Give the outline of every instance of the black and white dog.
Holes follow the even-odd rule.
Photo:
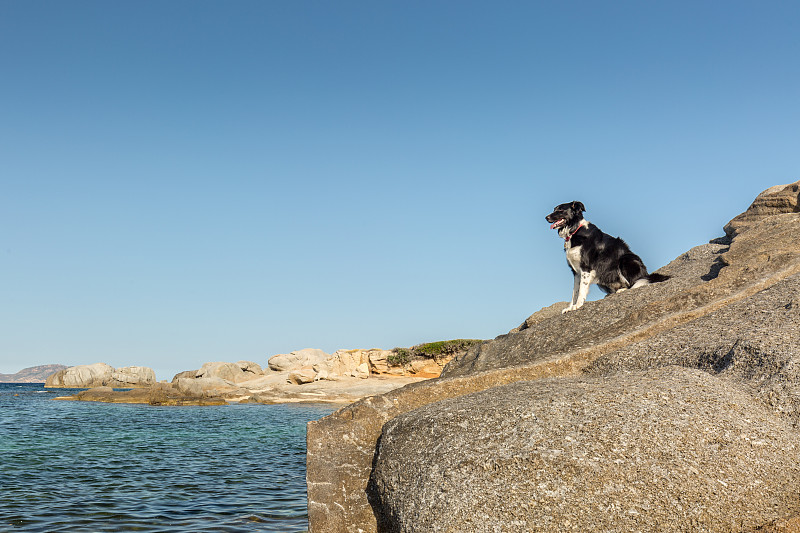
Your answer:
[[[658,274],[649,274],[641,258],[632,252],[623,240],[606,234],[593,224],[584,219],[583,214],[585,207],[580,201],[574,201],[556,206],[553,212],[545,217],[551,224],[551,229],[557,229],[559,234],[565,240],[564,246],[568,263],[574,275],[574,285],[571,304],[561,312],[566,312],[578,309],[584,304],[589,291],[590,284],[597,284],[607,295],[653,283],[668,280],[669,276]]]

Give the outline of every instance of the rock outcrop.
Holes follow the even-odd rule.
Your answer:
[[[156,376],[154,370],[148,367],[134,366],[118,368],[112,372],[111,379],[107,386],[122,388],[135,387],[148,387],[156,384]]]
[[[145,404],[161,406],[193,406],[224,405],[228,404],[224,399],[218,396],[212,396],[188,394],[180,390],[172,384],[166,383],[156,383],[152,386],[147,388],[138,388],[122,391],[116,391],[111,387],[105,386],[95,387],[82,391],[74,396],[55,398],[61,400],[94,401],[108,403],[122,403]]]
[[[78,365],[63,369],[49,376],[43,386],[52,388],[83,389],[94,387],[109,387],[126,388],[149,387],[156,383],[156,375],[152,368],[144,366],[127,366],[115,369],[105,363],[96,363],[92,365]]]
[[[138,366],[121,367],[116,369],[104,363],[97,363],[89,365],[80,365],[62,369],[46,378],[45,387],[54,388],[87,388],[107,386],[107,387],[126,388],[149,387],[156,383],[155,373],[151,368]]]
[[[271,357],[268,361],[268,365],[271,370],[279,372],[287,372],[299,369],[305,367],[311,367],[326,360],[330,356],[322,350],[318,349],[304,349],[285,354],[278,354]]]
[[[742,531],[769,525],[797,523],[800,501],[796,494],[800,413],[800,313],[800,216],[797,209],[799,183],[771,188],[760,195],[749,210],[727,224],[725,237],[692,249],[658,271],[672,279],[587,303],[580,311],[561,315],[562,303],[534,314],[515,330],[455,356],[439,377],[358,402],[308,426],[307,465],[310,532],[435,531],[654,531],[671,530]]]
[[[650,372],[622,373],[596,378],[553,378],[521,382],[435,403],[397,417],[384,425],[369,490],[382,519],[378,531],[461,532],[500,531],[608,531],[742,531],[775,519],[775,508],[790,509],[799,504],[794,488],[800,481],[800,444],[788,422],[743,391],[701,371],[672,366]]]
[[[60,388],[80,388],[104,386],[111,378],[114,368],[104,363],[96,363],[91,365],[82,365],[70,367],[59,371],[48,377],[45,383],[45,387]]]
[[[249,361],[239,361],[235,363],[225,362],[213,362],[205,363],[195,374],[195,378],[217,378],[235,383],[239,383],[251,380],[263,375],[263,370],[257,363]]]

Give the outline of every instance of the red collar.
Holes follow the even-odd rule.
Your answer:
[[[578,226],[569,236],[565,237],[565,242],[569,242],[574,235],[584,226],[584,221],[582,221]]]

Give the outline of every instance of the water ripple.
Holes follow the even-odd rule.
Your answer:
[[[57,394],[37,386],[0,385],[0,531],[71,532],[140,531],[157,532],[299,532],[307,529],[305,481],[305,423],[331,412],[330,406],[244,405],[180,408],[50,401]]]

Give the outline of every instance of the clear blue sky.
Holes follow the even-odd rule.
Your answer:
[[[555,2],[279,1],[78,1],[0,0],[0,373],[46,363],[152,366],[161,380],[209,361],[253,360],[263,365],[271,355],[303,348],[389,348],[451,338],[492,338],[509,330],[538,308],[569,298],[572,283],[558,238],[543,218],[556,203],[577,199],[587,204],[587,218],[611,234],[623,236],[652,271],[714,236],[764,188],[800,180],[800,3],[788,1]]]

